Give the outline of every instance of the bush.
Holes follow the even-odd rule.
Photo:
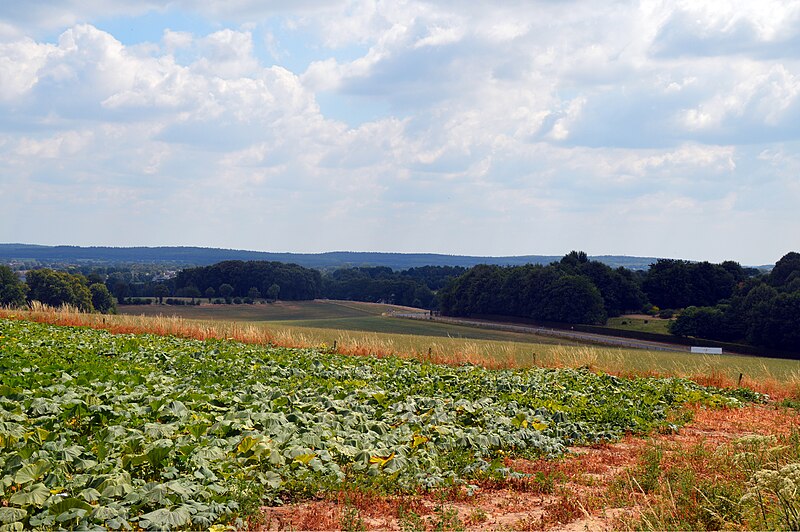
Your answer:
[[[153,301],[149,298],[138,298],[130,297],[123,300],[123,303],[127,305],[150,305]]]

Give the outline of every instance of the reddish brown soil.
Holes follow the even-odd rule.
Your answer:
[[[622,518],[634,516],[638,510],[635,495],[624,501],[612,495],[611,487],[620,485],[648,447],[660,445],[667,449],[689,449],[699,445],[715,449],[743,436],[754,434],[784,434],[800,424],[796,410],[760,405],[737,409],[695,409],[693,421],[675,434],[658,434],[644,439],[631,436],[612,444],[574,448],[563,460],[509,460],[507,465],[518,471],[534,474],[539,473],[555,480],[549,488],[535,482],[483,484],[471,497],[463,491],[398,498],[384,498],[355,493],[339,493],[323,500],[263,509],[263,521],[253,526],[262,530],[339,530],[346,524],[348,515],[369,530],[433,529],[442,524],[443,511],[452,517],[456,513],[461,526],[468,530],[553,530],[574,531],[619,529]]]

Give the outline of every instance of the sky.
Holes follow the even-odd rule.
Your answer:
[[[567,0],[442,1],[310,0],[33,0],[0,3],[0,242],[83,245],[179,245],[290,252],[357,251],[424,252],[477,255],[561,255],[570,251],[768,264],[800,246],[800,0],[573,1]]]

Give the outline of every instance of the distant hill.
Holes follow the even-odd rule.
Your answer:
[[[204,266],[227,260],[259,260],[292,263],[307,267],[327,270],[351,266],[385,266],[398,270],[421,266],[460,266],[469,267],[479,264],[507,265],[546,264],[559,260],[562,256],[533,255],[494,257],[467,256],[421,253],[347,252],[343,251],[319,253],[281,253],[194,247],[104,247],[48,246],[25,244],[0,244],[0,262],[25,261],[36,261],[43,264],[56,263],[96,263],[101,264],[128,263],[173,264],[177,266]],[[623,266],[629,269],[645,269],[658,259],[652,257],[604,256],[589,257],[614,267]]]

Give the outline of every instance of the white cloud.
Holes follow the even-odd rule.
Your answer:
[[[201,58],[192,66],[196,70],[207,75],[225,78],[237,78],[254,74],[259,68],[258,62],[253,54],[253,40],[250,32],[240,32],[227,29],[213,33],[199,41],[198,45]]]
[[[726,231],[713,217],[746,210],[748,227],[768,229],[777,212],[790,216],[784,198],[797,198],[796,167],[800,129],[800,45],[797,2],[532,2],[362,1],[282,3],[257,1],[140,3],[121,1],[49,3],[49,10],[0,7],[0,179],[43,199],[66,198],[57,211],[65,214],[102,182],[114,207],[130,202],[144,234],[158,234],[157,227],[188,227],[206,245],[294,249],[369,248],[462,252],[559,253],[610,234],[608,245],[623,246],[647,227],[668,240],[668,226],[692,236],[691,224],[670,220],[670,213],[683,213],[695,223]],[[161,41],[137,46],[92,24],[101,17],[162,14],[166,20],[183,12],[207,19],[209,31],[157,29]],[[179,229],[165,229],[164,241],[183,243]],[[641,224],[641,231],[615,229],[614,221]],[[530,234],[529,227],[555,227],[554,235]],[[176,202],[199,210],[178,214],[169,210]],[[706,258],[697,247],[678,255]],[[581,231],[594,216],[598,221],[585,236]],[[240,243],[225,240],[232,234],[242,235]],[[707,243],[712,229],[700,232]],[[77,188],[64,196],[67,183]]]
[[[93,136],[93,132],[86,132],[68,131],[48,138],[40,139],[24,138],[20,139],[16,150],[16,154],[23,157],[29,157],[51,159],[70,157],[76,155],[87,147],[91,141]]]

